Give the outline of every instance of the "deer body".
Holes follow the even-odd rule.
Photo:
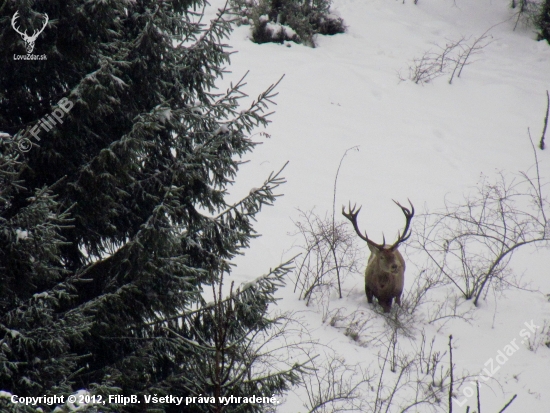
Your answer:
[[[410,223],[414,214],[414,208],[410,200],[411,210],[400,205],[398,202],[394,201],[402,210],[406,218],[406,224],[403,233],[399,233],[397,241],[391,245],[386,245],[384,237],[382,244],[378,244],[369,239],[365,232],[364,236],[358,228],[357,217],[361,207],[356,212],[354,208],[349,207],[349,212],[346,213],[344,207],[342,210],[343,215],[353,223],[355,231],[361,239],[365,240],[371,252],[365,272],[365,290],[368,302],[373,303],[373,297],[377,298],[378,302],[382,307],[385,313],[390,312],[394,297],[397,304],[401,305],[401,299],[404,283],[405,262],[402,255],[398,250],[399,245],[410,237],[411,233],[409,230]]]
[[[378,250],[372,247],[365,274],[365,290],[368,302],[372,304],[375,296],[385,312],[389,312],[394,298],[397,304],[402,305],[400,300],[404,284],[404,280],[405,262],[400,252],[396,249],[392,251],[388,249]]]

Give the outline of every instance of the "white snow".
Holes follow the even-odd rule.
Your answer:
[[[86,403],[80,403],[81,400],[85,400],[86,396],[91,396],[90,392],[84,389],[80,389],[73,394],[75,400],[77,400],[73,402],[69,401],[66,402],[66,406],[69,412],[76,412],[86,410],[89,406],[93,404],[92,402]]]
[[[170,120],[172,115],[171,110],[170,108],[165,108],[163,109],[157,113],[157,115],[160,121],[163,123],[168,120],[169,121]]]
[[[29,234],[28,230],[16,229],[16,234],[17,240],[23,240],[28,238]]]
[[[297,34],[291,27],[277,23],[268,22],[266,25],[266,29],[268,33],[270,33],[272,39],[278,40],[283,32],[286,38],[291,38]],[[260,17],[260,21],[262,20]],[[265,16],[260,16],[263,17]]]
[[[219,125],[221,126],[213,133],[216,135],[221,134],[230,133],[230,131],[227,125]]]
[[[358,222],[376,239],[384,232],[388,239],[402,228],[403,216],[391,201],[410,198],[419,212],[441,208],[445,198],[458,200],[478,183],[481,174],[493,179],[499,170],[512,174],[530,169],[534,162],[527,127],[536,144],[540,137],[546,105],[545,91],[550,88],[550,45],[535,41],[533,30],[520,23],[514,31],[516,19],[509,0],[421,0],[415,5],[413,1],[359,0],[334,0],[333,13],[343,18],[348,32],[334,36],[317,36],[317,49],[299,45],[289,48],[276,44],[252,44],[248,26],[237,27],[228,42],[238,53],[231,55],[231,73],[219,85],[221,89],[249,70],[247,94],[254,97],[285,74],[267,132],[272,135],[249,156],[251,162],[243,164],[232,193],[236,201],[287,161],[291,162],[282,174],[287,180],[274,207],[263,209],[254,228],[264,236],[253,241],[243,257],[238,257],[232,277],[237,282],[249,282],[270,267],[295,255],[300,239],[290,236],[300,212],[314,209],[321,217],[332,212],[334,179],[341,159],[347,149],[358,145],[359,150],[348,152],[339,171],[336,196],[336,215],[349,202],[364,205]],[[399,337],[399,346],[406,352],[419,347],[420,333],[424,329],[428,344],[434,336],[436,349],[445,352],[449,334],[453,334],[455,374],[468,372],[474,376],[483,373],[484,363],[516,339],[519,346],[487,384],[481,380],[482,411],[498,412],[514,393],[518,396],[505,413],[550,412],[550,351],[540,337],[537,352],[528,350],[529,343],[520,344],[520,333],[531,321],[542,328],[550,316],[550,286],[550,250],[525,247],[514,256],[510,266],[528,282],[534,291],[509,289],[495,296],[491,292],[476,309],[468,300],[460,308],[473,311],[471,324],[456,318],[443,323],[414,325],[414,338]],[[344,282],[344,298],[331,297],[330,308],[356,311],[371,323],[355,342],[342,329],[323,321],[322,314],[298,299],[291,275],[287,287],[281,290],[278,309],[299,311],[312,337],[346,359],[347,363],[379,371],[377,354],[386,344],[366,339],[384,331],[384,321],[366,302],[362,276],[357,274]],[[420,86],[406,79],[413,60],[449,41],[465,37],[470,43],[488,30],[492,42],[479,51],[450,86],[447,75]],[[276,411],[283,413],[304,411],[305,392],[298,388]],[[407,259],[405,292],[411,288],[420,264],[411,254]],[[550,150],[538,151],[541,176],[550,180]],[[215,0],[212,8],[219,7],[220,0]],[[396,378],[388,371],[388,381]],[[455,412],[466,410],[455,405]],[[460,388],[456,398],[463,398]]]
[[[110,74],[110,76],[115,82],[119,87],[126,87],[128,86],[123,80],[116,76],[112,74]]]

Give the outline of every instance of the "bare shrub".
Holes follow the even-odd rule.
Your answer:
[[[424,269],[414,277],[414,282],[411,288],[408,289],[402,301],[402,306],[403,311],[409,314],[415,314],[416,310],[426,302],[428,293],[432,290],[440,286],[444,285],[444,281],[437,275],[429,272]]]
[[[443,67],[440,63],[441,55],[429,51],[419,58],[414,58],[411,66],[409,66],[409,79],[413,81],[414,83],[419,84],[429,83],[436,78],[444,75]],[[445,60],[445,68],[447,64]]]
[[[550,239],[549,222],[547,218],[549,204],[542,192],[544,185],[541,179],[536,151],[533,145],[535,153],[535,172],[533,176],[525,172],[513,177],[501,172],[493,182],[485,176],[471,194],[465,197],[463,201],[456,203],[446,200],[443,211],[425,214],[417,221],[415,246],[425,252],[431,261],[431,272],[441,274],[460,291],[464,298],[473,299],[476,307],[483,293],[488,293],[491,288],[497,291],[511,287],[522,288],[521,282],[509,267],[510,260],[519,247],[531,244],[548,248]]]
[[[344,332],[344,335],[348,337],[359,345],[362,346],[366,346],[372,340],[371,338],[373,331],[373,321],[376,317],[375,313],[362,309],[353,311],[347,314],[345,308],[340,308],[332,313],[329,325]]]
[[[379,340],[378,365],[366,367],[362,364],[351,365],[333,351],[315,345],[303,351],[310,361],[309,368],[302,370],[302,384],[307,396],[302,403],[308,413],[318,412],[365,411],[376,413],[452,413],[454,405],[464,406],[468,412],[480,412],[482,402],[479,391],[479,384],[476,385],[477,397],[459,397],[457,393],[469,383],[475,383],[477,375],[458,373],[453,358],[453,339],[451,334],[446,350],[435,345],[436,341],[435,337],[428,340],[423,330],[419,345],[415,350],[407,352],[403,351],[398,340],[398,330],[392,330]],[[504,412],[516,397],[512,397],[500,411]],[[475,405],[478,410],[470,410],[466,403]],[[498,380],[491,376],[491,382],[500,386]]]
[[[367,405],[366,401],[362,395],[366,393],[372,380],[372,374],[360,365],[350,365],[341,357],[333,353],[321,362],[312,357],[313,370],[309,374],[304,374],[302,380],[307,396],[303,403],[308,413],[328,413],[348,411],[366,411]]]
[[[348,365],[343,358],[333,354],[323,354],[324,358],[320,360],[308,353],[307,358],[311,359],[313,368],[303,373],[302,382],[307,394],[304,406],[309,413],[317,412],[366,411],[376,413],[421,412],[446,412],[446,405],[443,401],[450,382],[450,368],[443,359],[445,354],[434,351],[429,355],[423,350],[406,355],[398,346],[396,333],[386,342],[385,349],[378,353],[379,370],[376,374],[373,368],[366,368],[361,365]]]
[[[467,383],[471,383],[474,376],[456,373],[453,358],[453,335],[449,336],[448,346],[446,351],[435,349],[435,337],[428,344],[425,334],[422,332],[420,347],[417,351],[407,354],[401,351],[397,343],[396,336],[392,336],[387,342],[386,351],[379,353],[380,374],[374,379],[378,382],[377,387],[372,389],[376,394],[370,400],[369,405],[372,412],[377,413],[429,413],[453,413],[453,404],[457,402],[455,390],[458,390]],[[472,402],[476,403],[477,410],[472,410],[466,405],[466,412],[481,412],[481,399],[479,393],[479,386],[477,386],[477,398],[472,398]],[[514,395],[504,406],[499,413],[503,413],[516,397]],[[460,404],[462,406],[466,400],[462,400]],[[494,383],[501,384],[493,378]]]
[[[409,66],[409,79],[418,84],[428,83],[441,76],[449,75],[449,84],[452,84],[453,78],[461,76],[464,67],[472,63],[470,58],[474,55],[480,53],[480,51],[492,42],[488,33],[492,27],[484,33],[470,42],[464,36],[457,40],[453,40],[447,39],[444,45],[435,44],[437,51],[428,51],[424,53],[422,57],[413,59],[413,63]]]
[[[300,219],[294,223],[297,229],[296,235],[301,235],[304,244],[298,247],[303,250],[303,254],[297,258],[295,288],[300,290],[300,299],[305,300],[307,306],[312,299],[329,298],[332,291],[337,291],[341,298],[341,281],[350,273],[360,274],[360,267],[365,258],[359,249],[354,243],[354,235],[344,222],[334,222],[331,216],[320,217],[313,211],[304,212],[300,210]]]
[[[459,318],[468,323],[472,323],[474,309],[470,306],[465,308],[460,306],[463,304],[464,298],[456,295],[454,292],[448,292],[444,298],[430,307],[427,313],[427,321],[429,324],[438,325],[438,331],[444,327],[446,323],[452,319]]]
[[[550,321],[545,319],[543,326],[540,328],[536,329],[534,333],[527,338],[527,348],[532,352],[536,353],[541,346],[545,346],[550,348]]]
[[[444,354],[437,353],[430,356],[429,362],[425,362],[428,358],[424,347],[415,353],[407,354],[400,350],[396,338],[389,341],[385,354],[379,353],[380,374],[378,378],[378,384],[372,408],[373,413],[398,412],[445,412],[447,407],[444,400],[450,381],[450,368],[443,358]],[[388,368],[392,374],[386,378]]]
[[[465,66],[471,64],[470,57],[478,53],[493,41],[488,39],[493,37],[487,34],[492,27],[489,29],[480,36],[474,39],[471,45],[458,46],[459,52],[452,61],[454,62],[454,66],[453,70],[449,79],[449,84],[451,84],[455,74],[459,78]]]
[[[409,79],[418,84],[427,83],[438,77],[442,76],[448,73],[449,64],[456,60],[453,56],[457,54],[458,49],[462,50],[465,38],[463,37],[456,41],[447,39],[444,46],[436,45],[438,50],[435,52],[429,51],[424,53],[423,57],[413,59],[413,63],[409,68]]]
[[[410,287],[404,290],[401,307],[396,307],[396,311],[386,318],[388,325],[398,329],[406,336],[410,337],[414,335],[414,326],[421,322],[437,325],[439,330],[449,321],[454,318],[459,318],[470,323],[473,316],[473,308],[469,306],[463,306],[464,299],[457,297],[453,290],[449,290],[446,278],[441,276],[440,272],[433,271],[433,267],[428,264],[414,276],[414,282]],[[439,296],[433,296],[436,291],[439,291]],[[413,263],[409,257],[408,261]]]

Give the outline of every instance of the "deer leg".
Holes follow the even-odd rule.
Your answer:
[[[373,294],[372,290],[367,287],[369,286],[365,286],[365,289],[368,303],[371,304],[373,303]]]
[[[399,294],[395,299],[396,305],[397,303],[400,307],[401,305],[401,294]]]
[[[389,313],[391,309],[392,302],[392,298],[388,298],[390,299],[383,300],[379,300],[379,302],[383,309],[384,313]]]

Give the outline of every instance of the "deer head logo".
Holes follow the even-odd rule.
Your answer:
[[[19,34],[20,34],[26,45],[27,54],[32,54],[35,44],[35,42],[38,36],[45,28],[49,20],[48,15],[44,13],[45,19],[44,24],[40,30],[34,30],[32,36],[27,35],[26,31],[22,33],[16,26],[16,21],[19,16],[18,10],[12,18],[11,23],[14,30]]]

